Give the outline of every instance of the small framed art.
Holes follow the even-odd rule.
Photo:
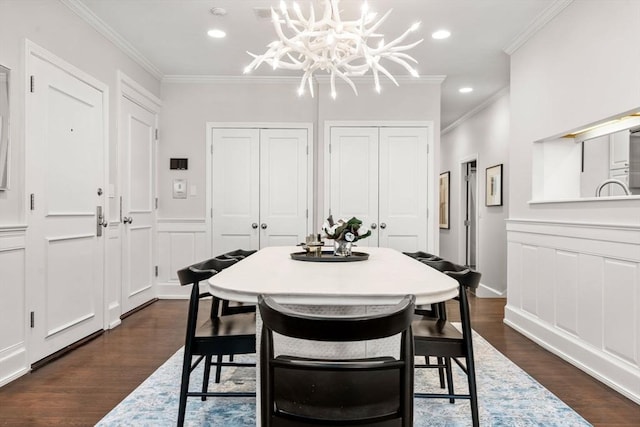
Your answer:
[[[439,228],[444,229],[449,229],[450,227],[449,216],[450,218],[450,173],[449,171],[441,173],[439,179]]]
[[[486,206],[502,206],[502,177],[503,165],[499,164],[486,169],[486,186],[485,190],[486,194],[485,203]]]

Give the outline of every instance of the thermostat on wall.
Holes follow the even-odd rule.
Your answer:
[[[187,198],[187,180],[185,179],[174,179],[173,182],[173,198],[176,199],[183,199]]]
[[[173,170],[187,170],[188,168],[188,159],[186,158],[170,158],[170,169]]]

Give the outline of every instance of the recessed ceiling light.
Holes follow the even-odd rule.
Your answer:
[[[451,33],[448,30],[442,29],[432,33],[432,38],[438,40],[445,39],[449,37],[450,37]]]
[[[227,10],[223,8],[219,7],[212,7],[214,8],[210,9],[210,13],[216,16],[224,16],[227,14]]]
[[[212,29],[207,32],[208,35],[213,38],[222,38],[226,37],[226,33],[223,31],[219,29]]]
[[[473,88],[469,87],[463,87],[459,89],[460,94],[461,93],[469,93],[473,91]]]

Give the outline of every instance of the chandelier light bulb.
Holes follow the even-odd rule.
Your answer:
[[[289,16],[285,0],[280,0],[281,17],[272,7],[272,21],[278,40],[269,44],[265,53],[259,56],[248,52],[254,59],[245,69],[245,73],[256,69],[264,63],[271,65],[274,70],[278,68],[302,71],[302,77],[298,93],[303,95],[305,85],[309,84],[309,91],[313,97],[313,74],[319,70],[329,74],[331,85],[331,96],[336,99],[335,79],[339,78],[348,84],[357,96],[357,90],[352,78],[363,76],[369,72],[373,74],[375,89],[380,92],[379,76],[380,72],[398,86],[397,81],[381,62],[392,62],[401,66],[413,76],[418,77],[418,72],[409,64],[418,62],[405,52],[420,44],[423,39],[407,44],[402,44],[409,34],[419,29],[419,23],[414,24],[398,37],[385,44],[383,35],[377,32],[382,23],[387,19],[391,10],[376,20],[377,14],[369,12],[369,5],[364,1],[360,18],[356,20],[342,20],[339,6],[340,0],[324,0],[324,14],[316,14],[312,4],[309,18],[304,17],[297,3],[292,3],[295,15]],[[379,42],[370,47],[368,43],[371,38],[372,43]]]

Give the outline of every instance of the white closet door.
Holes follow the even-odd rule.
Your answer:
[[[28,212],[27,278],[29,285],[29,305],[33,313],[34,324],[30,341],[30,361],[34,362],[59,350],[103,328],[104,296],[104,237],[97,237],[97,206],[103,205],[104,197],[99,195],[98,188],[104,189],[105,148],[103,109],[103,94],[97,89],[50,63],[30,54],[29,70],[33,72],[37,83],[33,93],[27,94],[27,136],[28,192],[34,195],[33,209]]]
[[[402,251],[412,251],[424,250],[427,246],[427,197],[428,171],[427,167],[428,145],[428,134],[426,128],[380,128],[379,182],[379,246],[392,248]]]
[[[293,246],[304,241],[307,231],[307,158],[308,154],[307,147],[308,141],[306,129],[262,129],[260,135],[260,247],[275,246]]]
[[[212,198],[213,220],[213,256],[240,248],[248,250],[259,248],[259,193],[260,131],[256,129],[213,129],[213,160],[212,185],[213,193]]]
[[[378,228],[373,229],[372,225],[378,226],[378,127],[331,127],[330,163],[330,209],[334,219],[357,217],[361,220],[365,226],[372,228],[372,236],[357,242],[358,246],[378,246]]]
[[[121,111],[119,126],[123,173],[122,205],[123,237],[122,266],[123,270],[122,291],[122,313],[127,312],[154,298],[153,282],[154,272],[153,262],[155,213],[154,209],[155,187],[155,137],[156,115],[123,96],[121,103]]]

